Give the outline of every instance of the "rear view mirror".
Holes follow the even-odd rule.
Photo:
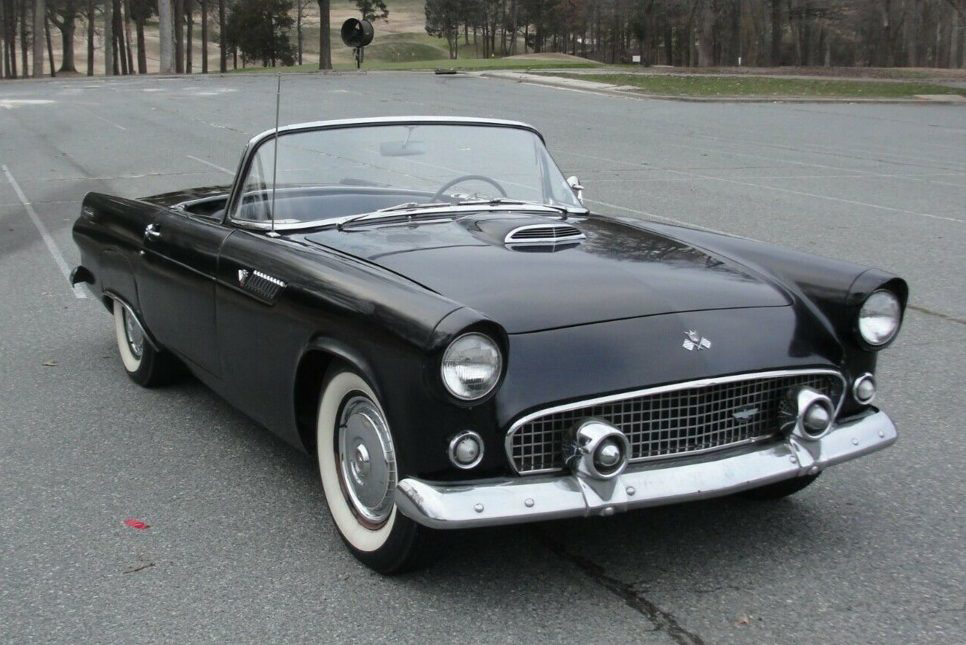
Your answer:
[[[380,145],[380,152],[383,157],[393,157],[416,156],[426,154],[427,150],[427,146],[424,142],[411,140],[396,142],[385,142]]]

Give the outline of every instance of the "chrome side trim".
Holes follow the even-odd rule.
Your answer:
[[[824,375],[835,376],[841,381],[842,391],[835,406],[835,417],[837,417],[843,404],[848,387],[847,381],[843,374],[837,370],[824,368],[775,370],[709,378],[682,382],[583,400],[542,409],[521,417],[511,425],[505,436],[504,445],[505,454],[514,473],[521,474],[512,460],[512,436],[519,428],[533,420],[547,415],[629,399],[685,389],[699,388],[748,380],[807,375]],[[704,450],[687,453],[693,455],[718,451],[742,445],[760,442],[761,438],[753,438],[725,446],[718,446]],[[631,463],[684,458],[683,454],[632,460]],[[561,471],[555,469],[529,471],[521,476],[529,476]]]
[[[419,524],[438,529],[456,529],[540,521],[571,517],[608,516],[616,512],[723,496],[797,477],[817,474],[826,468],[886,448],[897,440],[897,431],[892,421],[884,412],[878,411],[839,425],[829,434],[816,441],[805,442],[794,436],[752,449],[733,450],[718,458],[681,458],[630,468],[614,479],[602,481],[571,474],[545,475],[534,477],[509,477],[454,483],[432,482],[407,477],[398,483],[394,497],[399,511]]]

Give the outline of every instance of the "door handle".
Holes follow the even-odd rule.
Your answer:
[[[144,231],[144,235],[145,239],[154,238],[161,238],[161,232],[159,228],[156,224],[149,224]]]

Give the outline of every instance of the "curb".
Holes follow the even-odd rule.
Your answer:
[[[966,98],[959,95],[949,95],[949,99],[942,95],[924,95],[913,98],[795,97],[740,96],[734,97],[706,97],[651,94],[632,86],[619,86],[599,82],[507,71],[475,72],[478,76],[547,86],[560,89],[573,90],[641,100],[651,99],[655,100],[703,103],[843,103],[860,104],[966,105]]]

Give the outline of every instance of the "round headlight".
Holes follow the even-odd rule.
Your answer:
[[[896,295],[889,291],[879,290],[872,293],[865,301],[860,310],[858,318],[858,328],[863,340],[870,345],[879,346],[888,343],[895,335],[899,328],[901,317],[901,305]]]
[[[444,353],[441,366],[441,375],[444,385],[452,395],[462,400],[475,400],[483,397],[491,392],[499,380],[502,367],[502,358],[499,348],[493,340],[480,333],[469,333],[461,336],[452,342]]]

